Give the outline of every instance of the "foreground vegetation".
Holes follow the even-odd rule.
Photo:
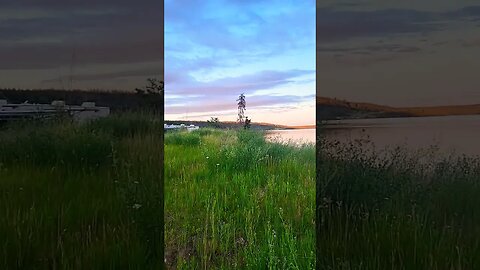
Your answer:
[[[480,159],[472,157],[448,157],[438,159],[434,151],[425,153],[409,153],[398,148],[392,149],[384,155],[366,152],[360,141],[342,145],[334,142],[320,141],[321,151],[318,156],[317,195],[317,242],[318,246],[317,261],[320,269],[477,269],[480,264],[480,186]]]
[[[65,119],[46,122],[20,122],[3,125],[0,134],[0,269],[159,269],[163,263],[163,225],[162,154],[163,141],[161,136],[163,127],[154,115],[136,113],[119,115],[83,124],[77,124]]]
[[[314,146],[294,147],[266,142],[261,132],[249,131],[201,130],[192,132],[173,132],[165,134],[165,215],[166,261],[169,268],[186,269],[314,269],[315,259],[315,212],[315,150]]]

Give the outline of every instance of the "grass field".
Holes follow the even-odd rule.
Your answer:
[[[45,122],[19,122],[3,125],[0,134],[0,269],[159,269],[163,262],[163,238],[162,225],[163,221],[162,150],[162,124],[152,114],[120,114],[81,125],[64,119]]]
[[[166,260],[169,267],[174,269],[314,269],[315,261],[315,151],[314,146],[295,147],[265,142],[262,132],[205,129],[193,132],[173,132],[165,134],[165,218]]]
[[[320,141],[322,151],[318,158],[317,199],[318,203],[317,230],[318,251],[317,258],[320,269],[366,269],[370,270],[397,269],[477,269],[480,265],[480,167],[480,159],[473,157],[446,157],[436,161],[434,152],[430,153],[430,158],[421,157],[418,153],[409,153],[398,148],[391,150],[385,158],[378,155],[367,155],[361,146],[361,142],[341,145],[333,142]]]
[[[295,147],[265,142],[262,132],[203,129],[193,132],[168,132],[163,143],[161,122],[153,114],[120,114],[86,124],[76,124],[64,119],[46,122],[18,122],[2,126],[0,133],[0,269],[159,269],[165,260],[170,269],[313,269],[316,260],[320,269],[476,269],[480,262],[480,159],[472,157],[448,157],[437,161],[395,148],[385,157],[366,155],[362,147],[354,143],[345,145],[320,141],[322,151],[318,155],[317,187],[315,191],[315,150],[313,146]],[[165,216],[163,221],[162,151],[165,145]],[[165,257],[163,257],[163,235],[162,224],[165,219]],[[315,223],[315,192],[317,196],[318,222]],[[317,246],[319,252],[315,255],[315,224],[317,224]]]

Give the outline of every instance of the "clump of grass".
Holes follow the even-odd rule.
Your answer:
[[[73,127],[69,132],[61,132],[50,129],[41,129],[31,132],[14,131],[6,133],[0,134],[0,162],[11,165],[16,164],[28,164],[38,166],[42,165],[52,167],[64,166],[65,167],[96,167],[107,164],[111,161],[111,142],[109,138],[101,135],[89,133]]]
[[[207,128],[203,128],[201,129],[195,130],[194,132],[199,135],[203,137],[203,136],[212,135],[219,135],[223,132],[217,129]]]
[[[181,269],[229,269],[233,268],[246,269],[313,269],[315,261],[314,244],[314,187],[315,153],[313,147],[293,147],[266,142],[262,133],[249,131],[219,130],[166,134],[165,149],[165,200],[166,260],[169,267]],[[200,143],[193,146],[174,136],[200,136]]]
[[[159,133],[163,132],[163,126],[158,117],[154,114],[142,112],[131,112],[112,116],[107,118],[102,118],[95,121],[92,121],[86,124],[85,129],[93,133],[101,133],[110,135],[119,138],[129,136],[133,136],[137,134],[146,134]]]
[[[435,152],[430,152],[431,159],[427,159],[416,152],[408,152],[399,148],[392,148],[382,155],[366,151],[360,142],[344,144],[321,141],[322,149],[318,158],[317,194],[318,208],[317,239],[319,248],[318,261],[322,269],[424,269],[472,269],[480,263],[480,240],[476,236],[480,231],[474,224],[480,223],[480,211],[474,206],[480,204],[480,158],[455,156],[446,157],[439,160]]]
[[[263,132],[256,132],[241,130],[242,131],[226,132],[223,136],[223,140],[228,142],[216,147],[208,147],[204,148],[204,155],[209,157],[207,164],[211,167],[214,168],[221,165],[222,168],[233,171],[244,171],[253,170],[258,167],[260,168],[270,163],[278,162],[284,159],[288,156],[299,154],[302,151],[295,151],[301,148],[296,148],[292,146],[284,145],[277,143],[269,143],[265,141]]]
[[[161,227],[163,220],[162,151],[163,145],[162,134],[158,132],[154,122],[127,128],[129,132],[119,131],[124,123],[123,117],[130,119],[130,115],[114,115],[109,118],[83,124],[74,123],[65,119],[46,122],[19,122],[10,124],[0,132],[0,216],[0,247],[0,269],[147,269],[160,268],[163,263],[163,234]]]
[[[196,146],[200,145],[201,139],[201,134],[195,132],[179,131],[171,131],[165,135],[165,144],[176,145]]]

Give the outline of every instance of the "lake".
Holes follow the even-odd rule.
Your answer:
[[[341,120],[328,121],[327,125],[323,126],[321,133],[327,140],[337,140],[341,142],[345,142],[360,138],[367,139],[375,145],[375,149],[382,149],[400,146],[410,150],[424,149],[433,145],[437,146],[440,153],[447,154],[455,154],[480,155],[480,115],[474,115],[472,116],[454,116],[432,117],[398,118],[369,119]]]
[[[310,143],[314,144],[316,140],[315,129],[286,129],[284,130],[273,130],[267,131],[266,136],[267,140],[271,141],[287,143],[299,144],[306,143]]]

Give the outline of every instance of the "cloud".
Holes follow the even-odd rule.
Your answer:
[[[98,72],[98,73],[83,74],[68,76],[63,76],[51,79],[43,80],[42,83],[48,83],[57,82],[60,80],[71,79],[75,81],[88,81],[117,79],[127,77],[134,77],[138,76],[145,77],[159,77],[163,72],[163,67],[159,66],[154,67],[150,67],[123,71],[115,72],[102,73]]]
[[[153,0],[144,0],[140,3],[135,3],[129,0],[100,0],[102,1],[94,0],[72,0],[68,1],[60,0],[42,0],[41,2],[34,0],[23,0],[21,1],[10,1],[2,3],[3,8],[47,8],[51,10],[70,10],[75,9],[77,10],[82,8],[91,10],[98,9],[102,9],[114,7],[120,7],[127,8],[135,10],[143,10],[146,12],[150,11],[144,8],[149,7],[152,9],[156,9],[163,12],[163,4],[161,1]]]
[[[233,93],[253,93],[258,90],[264,90],[273,88],[277,86],[296,82],[295,78],[304,75],[311,75],[315,74],[315,70],[298,70],[280,71],[271,70],[234,77],[227,77],[209,82],[199,82],[192,78],[185,78],[180,85],[176,87],[170,83],[172,89],[168,92],[177,95],[190,95],[192,94],[210,96],[219,96],[230,95]]]
[[[182,105],[180,106],[170,106],[166,107],[165,114],[175,114],[194,113],[196,114],[201,113],[214,112],[231,111],[235,113],[237,109],[236,104],[236,96],[231,94],[231,100],[216,100],[211,97],[204,97],[196,100],[187,106]],[[247,110],[256,109],[262,109],[275,107],[282,108],[280,107],[292,108],[290,104],[294,104],[314,100],[315,95],[300,96],[292,95],[282,95],[276,96],[268,95],[262,95],[249,98],[247,95]]]
[[[98,70],[99,65],[129,64],[136,65],[142,63],[156,61],[160,66],[163,61],[163,5],[161,1],[146,0],[139,2],[121,0],[85,1],[70,1],[48,0],[42,2],[28,0],[24,1],[9,1],[0,7],[0,69],[10,71],[25,72],[25,78],[39,77],[31,74],[41,74],[45,70],[54,70],[58,68],[73,65],[80,67],[90,67],[92,73]],[[112,76],[104,76],[105,80]]]
[[[61,66],[80,65],[82,66],[96,64],[130,64],[154,61],[163,62],[163,56],[159,49],[161,40],[158,38],[142,37],[137,35],[138,40],[110,41],[107,43],[91,45],[87,44],[47,44],[35,45],[31,44],[0,48],[0,69],[44,69],[55,68]]]
[[[439,8],[430,1],[400,1],[396,2],[364,1],[354,6],[324,5],[317,14],[319,34],[317,41],[317,71],[322,86],[316,89],[321,96],[337,97],[352,100],[379,103],[396,106],[403,106],[472,103],[470,92],[476,87],[475,70],[479,69],[478,59],[480,51],[477,50],[479,29],[477,23],[480,17],[480,6],[468,6],[468,1],[458,0]]]
[[[219,62],[239,62],[258,61],[291,50],[302,48],[309,45],[314,45],[315,27],[313,3],[296,3],[289,1],[267,1],[260,2],[254,1],[242,4],[222,1],[166,1],[166,44],[167,58],[171,57],[184,62],[188,62],[198,57],[215,59]],[[197,11],[192,14],[191,10]],[[278,2],[280,5],[273,5]]]
[[[401,8],[375,9],[375,3],[380,6],[379,2],[368,1],[361,4],[351,6],[345,3],[331,4],[317,9],[317,45],[316,50],[319,63],[316,67],[321,69],[326,63],[331,63],[333,58],[335,63],[352,66],[367,66],[372,64],[401,59],[406,56],[431,54],[437,52],[442,47],[454,43],[449,37],[454,33],[471,27],[470,21],[480,18],[480,6],[469,6],[463,7],[459,4],[449,10],[431,10],[425,9],[421,10]],[[472,42],[464,42],[464,47],[468,47],[468,44],[476,44]]]
[[[355,38],[366,37],[384,37],[392,35],[429,32],[439,30],[439,25],[435,23],[437,17],[434,13],[422,11],[393,9],[385,10],[361,11],[339,10],[331,8],[317,8],[317,46],[332,42],[347,41]]]
[[[468,40],[463,40],[461,43],[462,46],[467,48],[474,47],[480,47],[480,39],[478,38],[474,39]]]
[[[166,113],[175,114],[189,112],[189,114],[208,114],[208,112],[235,109],[235,101],[239,93],[245,93],[250,101],[249,107],[258,109],[282,104],[282,107],[294,106],[295,102],[303,100],[309,86],[314,94],[315,34],[315,7],[313,1],[287,1],[283,0],[253,1],[234,1],[212,0],[205,1],[187,0],[165,0],[165,71]]]
[[[390,53],[402,53],[417,52],[422,50],[420,47],[407,45],[397,44],[374,44],[370,45],[351,47],[344,47],[336,46],[338,47],[326,46],[317,48],[317,52],[324,53],[343,53],[364,54],[368,54],[385,52]]]
[[[443,14],[446,18],[455,19],[467,20],[471,20],[473,19],[475,21],[480,19],[480,6],[468,6],[454,11],[446,12]]]
[[[356,38],[389,37],[405,34],[423,34],[445,30],[447,24],[449,20],[455,20],[459,21],[472,19],[476,20],[480,19],[480,6],[468,6],[456,10],[440,12],[436,11],[424,11],[412,9],[390,9],[370,10],[344,9],[344,3],[328,7],[317,8],[317,46],[333,42],[342,42],[351,40]]]

